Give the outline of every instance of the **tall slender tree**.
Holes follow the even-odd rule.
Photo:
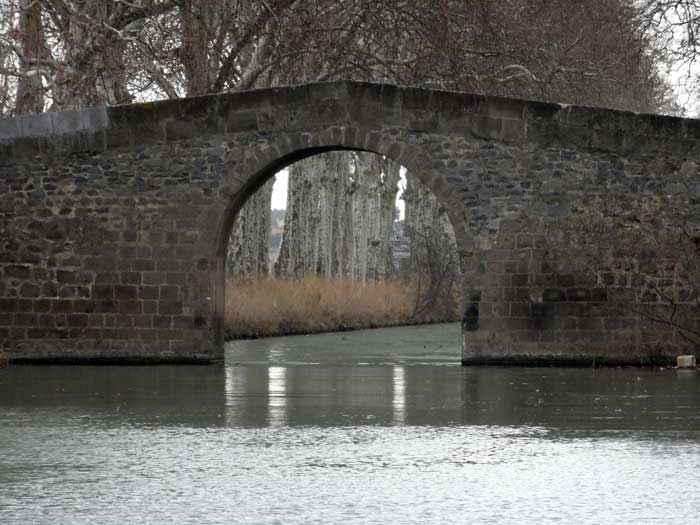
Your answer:
[[[34,0],[21,0],[19,8],[19,31],[16,37],[19,41],[21,48],[19,77],[18,78],[15,110],[16,114],[31,113],[41,113],[44,109],[44,88],[39,63],[46,53],[40,3]]]

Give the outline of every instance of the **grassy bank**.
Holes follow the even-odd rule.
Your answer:
[[[231,280],[227,282],[225,321],[226,333],[228,338],[243,338],[336,331],[454,320],[455,314],[424,313],[418,317],[414,316],[416,289],[410,283],[390,280],[370,283],[360,283],[345,279],[327,279],[311,276],[298,281],[269,278]]]

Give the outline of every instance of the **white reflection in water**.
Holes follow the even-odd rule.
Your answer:
[[[272,366],[268,368],[268,404],[269,426],[274,427],[285,426],[287,423],[287,388],[286,367]]]
[[[405,424],[405,399],[406,391],[405,368],[404,366],[394,366],[392,375],[393,389],[393,397],[392,401],[393,411],[393,420],[395,424]]]
[[[237,414],[242,406],[249,402],[242,394],[246,391],[246,382],[247,376],[245,368],[241,367],[225,367],[225,404],[226,408],[225,413],[225,417],[227,425],[237,424]]]

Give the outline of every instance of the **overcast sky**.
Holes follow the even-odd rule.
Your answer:
[[[288,185],[288,170],[285,170],[278,172],[275,177],[275,181],[273,187],[272,196],[271,209],[286,209],[286,200]]]

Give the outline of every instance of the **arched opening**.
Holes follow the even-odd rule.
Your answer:
[[[386,155],[340,147],[329,147],[302,151],[273,162],[256,174],[246,189],[232,203],[231,220],[221,237],[225,249],[216,278],[222,290],[221,335],[228,339],[311,333],[403,325],[458,321],[461,317],[462,274],[457,239],[445,205],[418,176]],[[455,325],[455,362],[459,357],[459,330]]]

